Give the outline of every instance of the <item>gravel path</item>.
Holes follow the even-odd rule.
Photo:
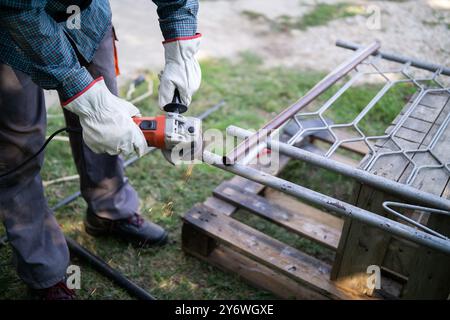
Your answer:
[[[261,14],[272,20],[283,15],[298,17],[313,9],[316,1],[282,0],[273,1],[269,0],[210,0],[201,2],[199,31],[204,34],[200,57],[224,57],[234,59],[241,51],[252,51],[262,56],[268,66],[280,65],[323,70],[329,70],[348,56],[348,52],[333,45],[338,38],[366,44],[375,39],[381,40],[383,49],[443,64],[450,65],[450,0],[371,1],[360,1],[346,0],[347,3],[353,3],[366,9],[370,6],[380,8],[380,30],[374,30],[371,23],[375,20],[369,20],[363,16],[358,16],[332,21],[328,25],[310,28],[304,31],[296,30],[289,32],[275,32],[267,21],[253,21],[241,13],[246,10]],[[161,39],[154,7],[150,0],[112,0],[114,20],[120,40],[121,65],[125,76],[135,73],[139,69],[149,68],[158,71],[163,66],[163,55],[160,43]],[[319,2],[336,3],[337,1],[324,1]]]

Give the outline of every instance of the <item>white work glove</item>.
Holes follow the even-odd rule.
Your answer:
[[[136,152],[137,156],[142,156],[146,152],[147,144],[145,138],[142,132],[132,119],[135,116],[140,116],[139,110],[132,104],[113,95],[106,86],[102,76],[93,82],[86,89],[76,96],[63,104],[64,108],[78,115],[83,130],[82,131],[84,141],[91,150],[97,153],[106,153],[112,155],[124,154],[126,155]]]
[[[165,41],[163,44],[165,51],[165,68],[160,76],[159,97],[159,105],[162,110],[164,106],[172,102],[176,87],[180,94],[181,103],[187,106],[191,103],[192,96],[199,88],[201,81],[201,69],[195,55],[199,50],[201,34],[196,34],[195,36]]]

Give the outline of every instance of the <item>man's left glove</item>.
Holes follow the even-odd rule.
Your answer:
[[[72,112],[78,115],[83,131],[83,137],[84,141],[91,150],[97,153],[107,153],[111,155],[126,154],[130,154],[134,152],[139,156],[143,155],[147,148],[147,142],[142,132],[132,119],[132,117],[141,116],[139,110],[132,104],[113,95],[106,86],[102,76],[92,82],[89,86],[80,93],[68,101],[63,103],[63,107]]]
[[[172,102],[174,96],[175,88],[179,91],[181,103],[187,106],[191,103],[192,95],[197,91],[200,86],[201,80],[201,70],[198,62],[195,56],[199,49],[201,34],[197,34],[194,36],[168,40],[163,43],[165,51],[165,67],[160,77],[159,96],[159,105],[161,109],[166,105]]]

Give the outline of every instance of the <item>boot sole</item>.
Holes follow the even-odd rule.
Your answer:
[[[136,247],[142,248],[143,247],[150,247],[161,246],[165,245],[168,241],[168,233],[166,232],[163,237],[156,242],[152,243],[144,242],[138,242],[134,240],[130,240],[125,238],[117,237],[117,236],[114,238],[118,238],[121,240],[131,244]],[[105,237],[109,236],[114,237],[113,233],[100,228],[98,228],[91,226],[85,219],[84,224],[84,226],[86,233],[94,237]]]
[[[104,230],[105,229],[96,228],[92,226],[85,220],[84,223],[84,225],[86,233],[94,237],[106,236],[110,233],[109,232]]]

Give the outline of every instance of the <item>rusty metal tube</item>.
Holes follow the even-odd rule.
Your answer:
[[[359,64],[375,52],[380,48],[380,43],[376,41],[371,44],[357,51],[356,54],[347,61],[339,66],[316,85],[295,103],[280,113],[274,118],[263,126],[260,130],[253,135],[249,137],[223,158],[223,164],[228,165],[232,165],[244,156],[249,150],[255,146],[263,135],[269,134],[274,130],[278,128],[313,101],[325,91],[346,75]]]

